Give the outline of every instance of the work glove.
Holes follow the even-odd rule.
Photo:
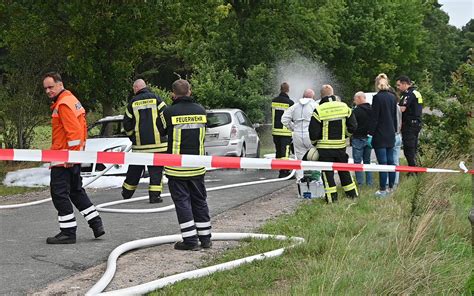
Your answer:
[[[367,145],[371,150],[372,148],[372,136],[370,135],[368,135],[367,140]]]

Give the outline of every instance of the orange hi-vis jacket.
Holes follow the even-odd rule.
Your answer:
[[[78,100],[70,91],[64,90],[59,95],[57,99],[51,107],[52,113],[52,141],[51,150],[84,150],[87,136],[87,132],[86,113],[80,102]],[[64,163],[52,163],[51,166],[62,165]]]

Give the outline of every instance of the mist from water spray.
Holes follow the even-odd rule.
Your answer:
[[[287,82],[290,87],[290,91],[289,95],[292,100],[295,101],[302,97],[304,90],[310,88],[314,90],[316,95],[316,99],[320,99],[320,95],[319,95],[322,85],[329,84],[333,86],[336,94],[339,87],[337,81],[329,70],[325,66],[320,63],[301,56],[296,56],[294,57],[279,63],[276,68],[277,72],[275,85],[276,92],[279,92],[281,82]]]

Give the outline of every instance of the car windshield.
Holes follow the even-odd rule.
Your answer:
[[[91,127],[89,128],[88,135],[89,138],[100,138],[121,137],[125,137],[126,135],[124,130],[122,126],[122,121],[106,121],[102,122],[99,122],[95,124]]]
[[[207,113],[207,127],[211,128],[225,125],[231,123],[231,117],[229,113],[223,112],[213,112],[211,113]]]

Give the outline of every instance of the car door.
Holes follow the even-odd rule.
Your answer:
[[[251,122],[246,115],[246,114],[241,111],[238,111],[240,119],[241,117],[242,123],[241,123],[243,130],[244,128],[246,132],[245,135],[245,141],[248,155],[249,154],[255,155],[257,152],[258,136],[254,128],[253,127]]]

